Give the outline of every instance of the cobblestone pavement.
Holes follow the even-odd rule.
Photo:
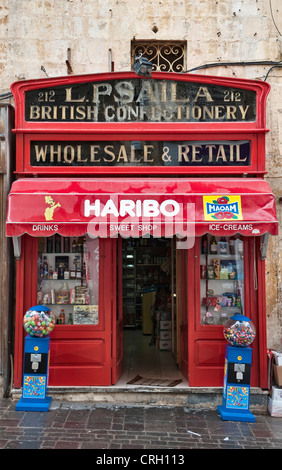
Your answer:
[[[0,449],[137,449],[155,449],[161,452],[167,449],[282,449],[282,418],[275,418],[268,415],[256,415],[255,423],[223,421],[216,410],[208,411],[196,411],[183,407],[155,407],[121,406],[108,405],[104,406],[91,403],[60,402],[52,401],[48,412],[36,412],[16,411],[15,407],[17,402],[9,399],[0,399]]]

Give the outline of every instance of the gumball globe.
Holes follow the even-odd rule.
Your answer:
[[[49,308],[43,305],[38,305],[30,308],[25,314],[23,320],[23,325],[25,330],[30,336],[41,337],[48,336],[54,328],[55,322],[55,316]],[[49,326],[47,330],[45,327],[48,322]]]
[[[247,316],[236,314],[224,323],[223,333],[224,337],[228,343],[232,346],[237,347],[247,347],[251,345],[255,338],[256,334],[255,326],[251,320]]]

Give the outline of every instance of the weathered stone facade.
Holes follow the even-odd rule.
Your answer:
[[[66,60],[69,59],[73,74],[108,72],[110,59],[114,64],[114,71],[125,71],[131,69],[131,54],[130,49],[132,40],[178,40],[187,41],[187,70],[206,64],[216,64],[212,67],[200,69],[194,73],[264,80],[273,63],[282,60],[282,6],[280,0],[147,0],[141,2],[134,0],[2,0],[0,8],[0,93],[4,94],[9,91],[11,83],[17,80],[60,76],[68,74]],[[274,67],[266,78],[272,87],[267,104],[267,126],[270,130],[266,138],[266,160],[267,178],[277,199],[277,208],[280,225],[282,220],[282,207],[278,202],[282,195],[281,183],[282,177],[282,67]],[[282,257],[282,239],[280,235],[270,239],[266,268],[267,291],[266,295],[268,348],[282,349],[282,288],[281,279]]]

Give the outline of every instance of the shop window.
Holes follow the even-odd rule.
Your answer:
[[[153,71],[174,72],[183,72],[186,68],[186,41],[132,41],[131,48],[132,67],[133,67],[135,56],[139,56],[141,54],[147,57],[149,61],[153,64]]]
[[[56,235],[46,238],[39,238],[38,243],[38,280],[37,303],[48,306],[56,316],[56,323],[61,324],[98,325],[99,321],[98,311],[99,275],[99,240],[88,237],[63,237]]]
[[[244,314],[243,310],[244,294],[244,265],[243,260],[244,256],[243,247],[243,240],[239,237],[216,237],[209,235],[205,235],[201,241],[200,271],[201,285],[201,324],[206,325],[215,325],[224,324],[230,317],[236,313]]]

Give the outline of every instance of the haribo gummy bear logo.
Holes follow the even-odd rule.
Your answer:
[[[241,196],[230,196],[223,195],[219,196],[212,195],[210,196],[203,196],[204,215],[204,219],[210,221],[226,221],[243,220],[241,204]]]

